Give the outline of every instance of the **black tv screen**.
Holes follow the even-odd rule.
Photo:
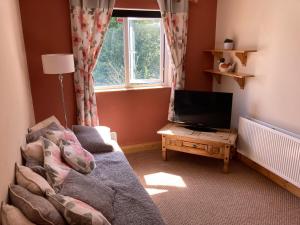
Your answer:
[[[230,127],[232,106],[232,93],[210,92],[193,91],[177,90],[175,93],[174,107],[175,113],[175,118],[174,122],[184,123],[186,124],[206,127],[215,128],[220,128],[229,129]]]

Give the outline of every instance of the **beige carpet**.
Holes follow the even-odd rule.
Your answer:
[[[159,209],[167,225],[300,225],[300,199],[291,194],[256,172],[237,161],[232,161],[230,168],[231,172],[228,174],[221,173],[222,165],[222,161],[178,152],[172,152],[169,155],[169,161],[165,162],[161,159],[160,151],[148,151],[127,155],[128,160],[139,177],[141,182],[148,191]]]

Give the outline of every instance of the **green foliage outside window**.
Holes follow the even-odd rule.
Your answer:
[[[102,86],[121,85],[125,83],[124,68],[124,46],[123,27],[123,23],[118,23],[115,17],[111,18],[109,29],[106,34],[103,46],[95,69],[93,75],[94,73],[95,86]]]
[[[129,27],[132,28],[134,35],[132,35],[133,40],[128,40],[135,45],[128,47],[135,52],[127,53],[130,60],[130,54],[135,54],[132,55],[134,63],[130,65],[134,68],[129,68],[131,78],[136,80],[141,79],[160,79],[160,19],[151,20],[129,20]],[[104,86],[123,85],[125,84],[124,43],[124,32],[123,27],[125,23],[113,17],[110,22],[109,30],[107,32],[102,50],[98,59],[98,62],[94,71],[95,86]]]
[[[160,25],[159,18],[155,20],[136,20],[130,21],[129,25],[134,29],[135,44],[134,48],[136,52],[135,57],[135,63],[134,74],[131,75],[136,79],[160,79]]]

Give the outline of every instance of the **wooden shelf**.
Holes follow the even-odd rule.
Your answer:
[[[206,50],[203,52],[209,52],[211,53],[218,58],[223,58],[223,53],[225,52],[230,53],[234,53],[239,59],[244,66],[246,66],[247,63],[248,53],[257,52],[257,50],[245,50],[239,49],[235,50],[217,49],[213,49],[215,50]]]
[[[212,69],[210,70],[205,70],[203,71],[214,76],[215,79],[217,80],[218,84],[221,84],[221,76],[233,77],[234,79],[239,85],[241,89],[244,89],[245,83],[246,78],[250,78],[255,76],[253,75],[243,73],[239,73],[225,72],[221,72],[217,70],[212,70]]]

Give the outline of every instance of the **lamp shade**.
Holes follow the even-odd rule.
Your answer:
[[[70,73],[75,71],[74,62],[74,58],[72,54],[45,54],[47,55],[42,55],[42,60],[43,70],[44,74],[61,74]]]

